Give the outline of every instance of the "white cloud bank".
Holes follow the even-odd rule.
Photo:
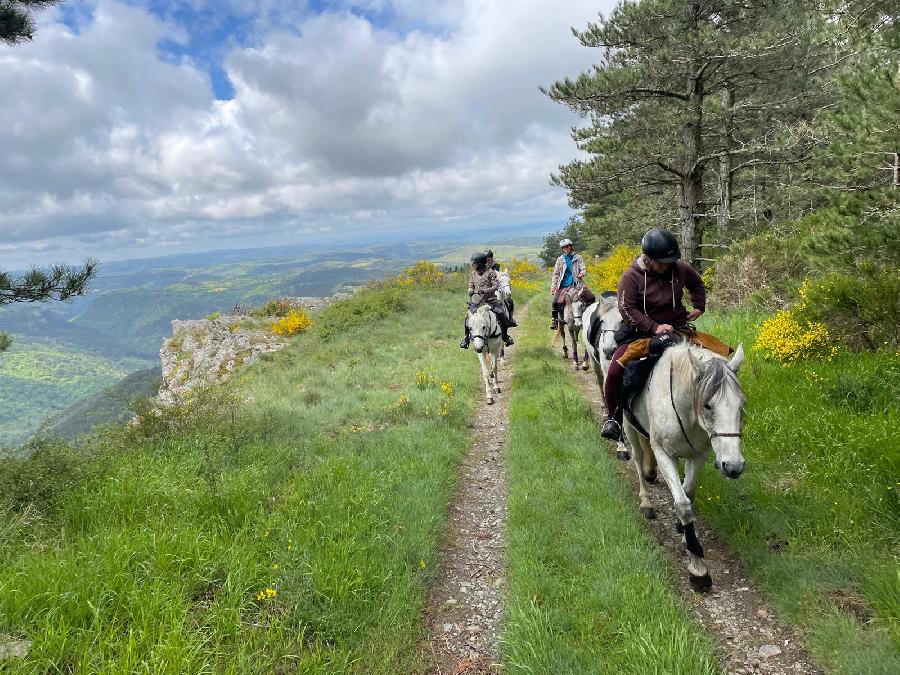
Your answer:
[[[223,64],[236,92],[232,101],[215,101],[208,75],[186,59],[176,64],[159,57],[160,40],[187,39],[181,28],[161,22],[142,9],[110,0],[97,0],[92,19],[76,34],[49,15],[33,44],[0,49],[0,128],[6,130],[0,168],[0,259],[11,264],[36,257],[76,259],[89,253],[152,248],[162,253],[188,246],[217,247],[234,237],[289,237],[306,228],[403,226],[417,231],[440,223],[523,222],[566,218],[565,194],[548,186],[548,175],[576,152],[568,136],[573,116],[538,92],[538,86],[584,70],[598,55],[580,47],[568,28],[587,24],[610,1],[472,0],[436,3],[394,0],[394,15],[418,22],[431,15],[445,28],[439,33],[379,27],[345,9],[349,5],[380,10],[387,0],[337,3],[344,8],[306,16],[290,30],[272,28],[253,47],[232,47]]]

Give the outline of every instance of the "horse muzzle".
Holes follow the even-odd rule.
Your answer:
[[[727,479],[736,479],[740,477],[744,471],[746,462],[742,458],[738,461],[715,461],[716,466]]]

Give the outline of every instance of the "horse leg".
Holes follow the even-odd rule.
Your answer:
[[[639,481],[639,496],[640,502],[639,511],[645,518],[650,519],[655,518],[655,510],[649,496],[649,491],[647,483],[642,472],[642,456],[643,448],[641,442],[641,436],[631,425],[626,423],[625,428],[626,435],[631,443],[634,450],[632,457]]]
[[[657,464],[655,456],[649,444],[649,440],[642,437],[641,440],[644,445],[645,453],[644,451],[643,474],[646,480],[650,483],[655,483],[657,479]]]
[[[494,402],[485,355],[483,351],[478,353],[478,357],[482,372],[485,389],[485,398],[487,403],[491,404]]]
[[[689,580],[693,588],[698,591],[708,591],[711,587],[712,582],[704,560],[704,552],[696,536],[694,521],[695,517],[692,504],[684,490],[675,460],[663,451],[657,450],[655,452],[659,469],[667,483],[674,500],[674,505],[678,522],[677,526],[682,535],[688,557],[688,564]]]
[[[493,360],[493,367],[492,376],[495,388],[496,393],[502,393],[499,385],[499,373],[498,375],[499,358],[502,353],[502,346]]]
[[[572,341],[573,347],[573,366],[575,370],[579,370],[579,361],[578,348],[577,331],[574,325],[570,330],[570,336]]]
[[[685,467],[685,477],[683,483],[683,489],[688,498],[693,501],[696,489],[697,481],[699,473],[705,461],[705,456],[688,460]]]
[[[566,334],[565,329],[563,324],[561,324],[559,330],[559,335],[561,336],[563,348],[563,358],[568,360],[569,353],[567,344],[566,339]]]

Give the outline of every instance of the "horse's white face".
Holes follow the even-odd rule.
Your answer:
[[[491,325],[490,318],[488,314],[490,310],[480,309],[474,313],[470,321],[470,332],[473,340],[475,352],[480,353],[485,349],[489,337],[491,333]]]
[[[578,328],[581,328],[583,323],[582,318],[585,307],[585,303],[580,300],[576,300],[571,303],[572,312],[575,326]]]
[[[599,337],[598,346],[599,350],[603,353],[606,359],[611,359],[616,351],[617,347],[614,334],[621,324],[622,318],[617,307],[614,305],[600,316],[601,326],[601,332]]]
[[[737,478],[744,472],[745,460],[741,452],[740,444],[743,421],[743,410],[746,400],[736,374],[744,358],[743,346],[739,346],[737,351],[730,362],[717,359],[709,361],[702,366],[704,373],[701,379],[708,378],[707,386],[701,385],[698,403],[698,412],[699,424],[709,436],[715,456],[716,467],[728,478],[733,479]]]

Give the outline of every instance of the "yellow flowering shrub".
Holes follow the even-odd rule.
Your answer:
[[[622,244],[615,247],[607,257],[597,261],[586,261],[587,273],[587,282],[596,292],[609,291],[616,291],[621,276],[640,252],[640,247]]]
[[[276,334],[282,336],[291,336],[306,330],[312,326],[312,320],[308,313],[305,309],[302,308],[290,311],[287,315],[272,325],[272,331]]]
[[[830,344],[828,331],[825,325],[819,322],[799,322],[791,311],[780,311],[762,324],[753,349],[785,364],[816,356],[832,356],[835,350]]]
[[[523,281],[535,278],[539,274],[540,270],[537,265],[525,259],[512,259],[505,265],[512,281]]]
[[[511,279],[510,285],[512,289],[521,290],[538,290],[540,287],[540,283],[537,281],[532,281],[521,279]]]
[[[413,265],[405,269],[397,278],[396,283],[401,286],[437,286],[442,285],[448,281],[448,274],[443,271],[439,265],[428,261],[418,261]]]

